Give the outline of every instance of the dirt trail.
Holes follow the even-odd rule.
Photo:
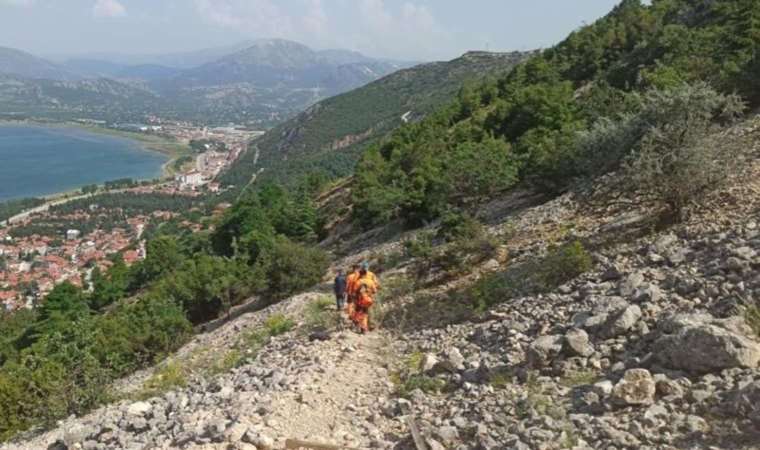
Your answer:
[[[391,395],[392,385],[389,381],[387,364],[389,360],[389,336],[382,332],[359,335],[351,331],[344,331],[335,335],[333,340],[322,343],[315,353],[316,362],[302,372],[295,388],[277,397],[271,405],[272,414],[267,420],[268,425],[291,438],[313,440],[320,442],[358,446],[360,437],[375,434],[372,438],[381,438],[377,431],[356,428],[353,416],[367,411],[372,415],[378,415],[377,406]]]

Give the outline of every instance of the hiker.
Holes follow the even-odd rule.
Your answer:
[[[360,268],[359,264],[355,264],[351,267],[351,271],[348,275],[346,279],[346,302],[347,300],[346,312],[349,318],[351,318],[353,314],[354,310],[354,300],[358,290],[358,285],[357,283],[360,276]]]
[[[358,281],[357,293],[355,300],[354,311],[351,318],[354,323],[362,334],[370,331],[370,309],[374,304],[374,297],[380,289],[379,283],[375,274],[369,270],[369,264],[365,261],[361,266],[360,275]]]
[[[347,293],[347,280],[344,274],[342,269],[338,269],[337,274],[334,280],[334,291],[336,298],[336,306],[338,311],[341,311],[344,307],[346,299]]]

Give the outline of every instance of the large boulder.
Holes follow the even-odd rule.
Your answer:
[[[724,319],[717,319],[709,315],[701,314],[691,314],[689,315],[679,315],[662,320],[657,326],[662,335],[655,343],[656,357],[659,363],[666,367],[698,375],[720,371],[731,368],[756,368],[760,362],[760,343],[751,337],[752,331],[741,316]]]
[[[528,365],[534,368],[539,368],[547,366],[560,354],[563,348],[564,338],[562,335],[548,335],[537,338],[528,348],[526,356]]]
[[[645,369],[631,369],[626,372],[624,376],[613,388],[611,399],[616,405],[625,406],[649,405],[654,402],[654,398],[656,391],[656,384],[650,372]]]
[[[587,357],[594,353],[594,349],[592,345],[589,341],[589,335],[583,330],[574,328],[567,332],[564,337],[564,346],[565,352],[571,356],[576,356]]]
[[[600,330],[599,334],[604,338],[613,338],[625,333],[634,327],[641,318],[642,316],[642,311],[638,305],[628,305],[628,306],[612,313],[608,316],[606,321]]]

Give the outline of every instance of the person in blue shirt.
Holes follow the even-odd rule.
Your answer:
[[[337,310],[340,311],[344,308],[347,293],[346,291],[347,285],[347,281],[346,277],[343,272],[343,270],[339,269],[336,276],[334,280],[334,291],[336,299]]]

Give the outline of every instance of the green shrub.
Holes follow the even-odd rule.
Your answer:
[[[420,374],[414,374],[402,379],[396,386],[397,394],[402,397],[410,397],[412,392],[417,389],[419,389],[426,393],[432,394],[439,393],[446,387],[446,382],[443,380]]]
[[[184,368],[177,361],[171,361],[164,365],[151,376],[143,385],[142,389],[137,394],[138,399],[146,399],[151,398],[187,385],[187,380]]]
[[[433,235],[429,232],[419,232],[414,238],[406,240],[403,243],[405,255],[411,258],[416,258],[427,259],[431,257],[433,253]]]
[[[737,96],[728,96],[720,94],[705,84],[687,85],[667,91],[652,90],[646,96],[647,109],[654,110],[653,115],[660,116],[661,122],[647,129],[636,152],[631,157],[625,167],[626,176],[636,189],[653,193],[665,204],[675,216],[679,216],[685,207],[705,193],[721,186],[741,160],[740,147],[732,136],[716,134],[722,129],[715,120],[731,121],[740,115],[745,106]]]
[[[267,333],[271,336],[277,336],[288,332],[294,328],[295,322],[291,319],[282,314],[274,314],[269,316],[264,323]]]
[[[509,268],[506,272],[486,274],[466,289],[464,295],[476,311],[483,312],[496,304],[504,302],[514,297],[550,291],[591,269],[593,264],[591,256],[579,241],[575,241],[558,247],[550,248],[545,257]]]
[[[746,308],[744,314],[745,319],[749,325],[753,330],[758,337],[760,337],[760,308],[757,304],[753,304]]]
[[[574,241],[574,242],[557,247],[550,248],[548,254],[543,260],[539,268],[539,277],[540,287],[545,290],[549,290],[561,285],[586,272],[592,268],[593,262],[591,256],[586,250],[580,241]]]
[[[518,292],[513,282],[506,274],[497,273],[487,274],[479,279],[467,289],[467,295],[472,303],[474,309],[479,312],[483,312],[489,309],[493,305],[506,301]]]
[[[273,247],[262,255],[257,263],[265,275],[268,285],[265,295],[274,300],[281,299],[313,286],[320,282],[328,267],[328,258],[325,252],[315,247],[309,247],[292,241],[284,237],[278,237],[275,241]]]
[[[11,437],[16,433],[27,428],[30,424],[30,416],[28,407],[33,399],[28,396],[23,387],[16,378],[5,375],[0,372],[0,441],[4,441]]]
[[[437,267],[452,275],[465,272],[473,266],[496,256],[498,245],[496,238],[488,234],[483,234],[479,236],[467,238],[459,238],[453,242],[442,248],[433,255],[431,259],[432,266]]]
[[[312,330],[317,329],[329,329],[335,326],[336,322],[340,320],[340,317],[336,315],[335,309],[335,301],[329,297],[322,297],[315,301],[309,303],[306,308],[305,315],[305,321],[307,328]]]
[[[477,239],[486,234],[484,227],[480,222],[469,215],[459,211],[449,211],[443,215],[440,226],[437,233],[439,238],[447,242],[453,242],[458,240]]]

